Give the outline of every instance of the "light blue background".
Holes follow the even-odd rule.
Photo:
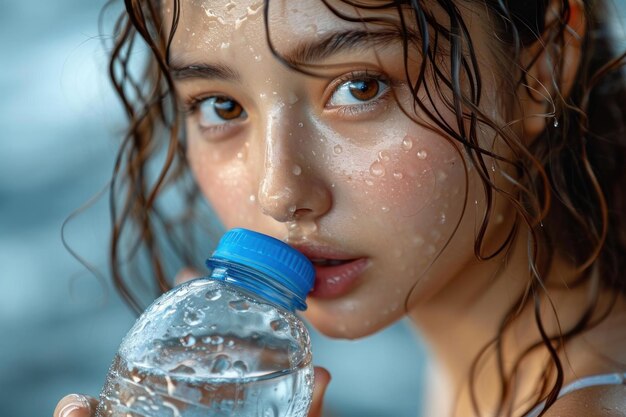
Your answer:
[[[51,416],[57,401],[65,394],[75,392],[97,395],[120,340],[135,318],[111,288],[107,278],[100,280],[76,261],[62,245],[60,234],[62,222],[105,186],[110,176],[123,122],[121,110],[106,79],[106,58],[97,29],[98,12],[104,2],[58,0],[33,2],[2,2],[0,10],[0,383],[0,417]],[[330,369],[334,377],[327,395],[327,409],[336,417],[415,416],[419,401],[421,365],[421,352],[413,334],[403,323],[366,340],[355,342],[337,342],[313,335],[315,362]],[[69,244],[104,274],[108,271],[106,257],[109,223],[107,201],[104,197],[70,223],[66,231]]]

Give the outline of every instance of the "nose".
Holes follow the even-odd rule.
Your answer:
[[[265,158],[258,193],[257,200],[263,213],[280,222],[299,220],[306,221],[315,220],[330,210],[332,203],[330,188],[323,177],[323,167],[313,158],[307,161],[307,155],[313,155],[314,150],[306,147],[315,141],[302,140],[308,136],[308,129],[299,122],[289,123],[285,117],[269,117],[266,125],[264,142],[265,148]],[[292,128],[293,124],[299,125],[297,129]]]

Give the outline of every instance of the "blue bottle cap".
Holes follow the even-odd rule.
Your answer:
[[[212,259],[221,259],[249,266],[260,271],[273,278],[304,300],[313,286],[315,275],[314,267],[307,257],[283,242],[272,237],[246,229],[238,228],[226,232],[222,237],[216,249],[212,255]],[[211,266],[210,258],[206,263]]]

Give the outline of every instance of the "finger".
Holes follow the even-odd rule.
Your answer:
[[[61,399],[54,410],[53,417],[90,417],[95,414],[95,412],[97,405],[97,400],[88,396],[76,394],[70,394]]]
[[[314,381],[315,385],[313,395],[312,404],[309,412],[308,417],[322,417],[323,400],[326,389],[331,379],[330,373],[324,368],[320,367],[314,367]]]
[[[193,279],[197,278],[202,276],[203,275],[196,270],[192,268],[182,268],[178,273],[175,278],[175,285],[178,285],[190,280]]]

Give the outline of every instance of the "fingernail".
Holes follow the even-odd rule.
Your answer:
[[[57,406],[57,412],[55,409],[55,415],[59,417],[79,417],[85,413],[80,413],[80,411],[90,411],[90,406],[89,402],[86,397],[78,394],[70,394],[62,399]]]

